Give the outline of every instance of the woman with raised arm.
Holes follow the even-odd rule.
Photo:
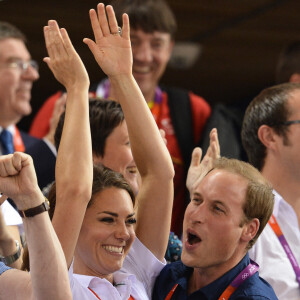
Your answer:
[[[147,104],[132,74],[132,55],[129,31],[129,20],[127,14],[123,14],[123,28],[121,34],[111,6],[107,6],[106,11],[108,16],[107,20],[105,13],[105,8],[103,4],[98,4],[98,17],[94,9],[90,11],[91,22],[95,38],[95,42],[89,39],[84,39],[84,42],[88,45],[101,69],[106,73],[115,92],[116,99],[120,102],[124,113],[127,126],[134,159],[142,179],[142,183],[137,198],[138,207],[137,216],[136,234],[140,242],[150,250],[155,255],[158,260],[163,261],[166,250],[170,229],[171,212],[173,199],[173,180],[174,172],[172,162],[170,156]]]
[[[168,240],[173,196],[173,177],[174,173],[171,159],[157,127],[142,95],[131,73],[132,63],[128,17],[124,15],[123,33],[121,37],[118,33],[118,28],[112,7],[107,7],[108,20],[106,17],[104,4],[98,4],[99,24],[96,11],[91,10],[90,14],[96,42],[85,40],[93,52],[103,71],[107,73],[118,94],[126,121],[122,125],[122,130],[128,130],[133,154],[142,179],[142,184],[138,196],[137,225],[136,230],[139,240],[134,241],[134,222],[133,195],[120,178],[113,179],[109,171],[95,170],[94,192],[90,203],[90,196],[92,180],[91,176],[92,156],[88,118],[84,97],[87,97],[88,81],[84,75],[78,81],[73,65],[78,64],[79,57],[75,52],[64,30],[60,30],[55,22],[50,21],[45,30],[45,36],[49,56],[46,60],[57,79],[65,84],[67,91],[67,101],[66,114],[62,137],[58,152],[56,172],[56,207],[53,219],[53,223],[64,249],[69,269],[72,292],[74,299],[127,299],[131,296],[135,299],[147,299],[151,297],[151,291],[156,277],[164,266],[163,262]],[[69,77],[73,77],[72,84],[62,82]],[[102,180],[97,186],[97,178],[102,176]],[[128,252],[123,269],[119,271]],[[102,182],[104,187],[97,187]],[[73,93],[76,85],[77,91]],[[64,72],[64,76],[58,75]]]

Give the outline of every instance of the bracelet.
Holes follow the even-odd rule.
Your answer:
[[[15,240],[16,245],[17,249],[17,250],[14,254],[9,256],[5,256],[5,257],[0,255],[0,261],[7,265],[11,265],[13,263],[19,258],[21,254],[21,250],[18,240]]]
[[[18,211],[20,215],[22,218],[29,217],[33,217],[38,214],[42,213],[49,210],[50,206],[49,207],[49,202],[47,198],[45,198],[45,202],[37,206],[23,211],[19,210]]]

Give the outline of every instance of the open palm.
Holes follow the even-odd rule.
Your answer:
[[[108,18],[106,17],[105,8],[102,3],[97,6],[98,16],[95,10],[90,10],[90,15],[91,23],[95,38],[95,42],[90,39],[84,39],[84,41],[88,46],[93,54],[97,62],[105,74],[111,77],[123,74],[132,74],[132,54],[129,33],[129,20],[126,14],[123,15],[123,24],[122,35],[117,34],[118,30],[118,26],[112,6],[107,6],[106,9]]]

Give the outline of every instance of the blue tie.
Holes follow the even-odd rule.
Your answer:
[[[14,149],[13,140],[12,134],[8,131],[9,130],[3,129],[0,135],[0,140],[2,148],[2,154],[4,155],[12,153],[14,153]]]

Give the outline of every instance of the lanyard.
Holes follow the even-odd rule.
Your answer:
[[[296,279],[299,285],[300,285],[300,268],[294,255],[290,247],[287,242],[287,241],[282,232],[280,227],[277,222],[274,215],[272,215],[268,223],[271,227],[278,238],[284,250],[285,251],[292,266],[296,275]]]
[[[17,127],[15,125],[15,133],[13,139],[14,147],[14,151],[23,152],[25,151],[25,147],[23,141],[21,137],[21,135]]]
[[[231,283],[225,290],[219,298],[219,300],[227,300],[242,283],[252,276],[258,271],[259,267],[255,262],[251,260],[251,263],[248,264],[246,268],[241,271]],[[176,283],[165,299],[166,300],[170,300],[176,289],[178,285]]]
[[[160,105],[162,101],[163,94],[161,89],[157,86],[155,90],[155,94],[154,99],[153,101],[148,102],[148,105],[156,122],[159,118],[160,112]],[[104,99],[108,99],[109,98],[109,94],[110,84],[109,80],[105,80],[102,85],[103,92],[103,95],[101,95]]]
[[[156,87],[155,93],[155,97],[153,101],[148,102],[148,105],[154,118],[154,119],[156,123],[159,119],[161,107],[161,105],[163,94],[160,88],[158,87]]]
[[[99,296],[89,287],[88,288],[97,298],[97,299],[101,300]],[[134,299],[131,295],[128,300],[134,300]]]

